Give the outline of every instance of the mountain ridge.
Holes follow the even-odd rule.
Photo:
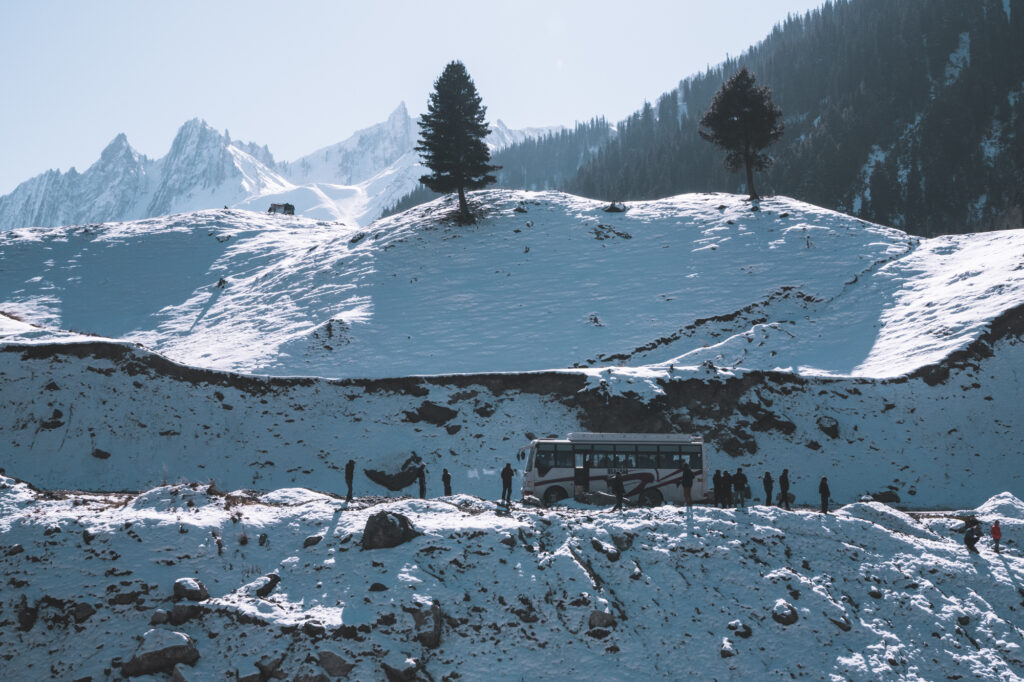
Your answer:
[[[359,130],[342,142],[322,148],[293,162],[276,161],[267,146],[233,140],[198,117],[185,122],[179,129],[166,156],[153,160],[133,149],[124,133],[119,133],[102,151],[98,160],[82,173],[71,167],[65,174],[54,168],[19,184],[11,193],[0,197],[0,230],[144,219],[184,211],[229,207],[264,210],[272,203],[293,203],[297,213],[311,218],[367,223],[416,186],[422,170],[414,150],[418,131],[403,102],[381,123]],[[493,149],[556,129],[511,130],[499,121],[488,140]]]

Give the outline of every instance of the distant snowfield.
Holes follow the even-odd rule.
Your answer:
[[[939,360],[978,337],[997,315],[1024,301],[1024,230],[924,239],[785,198],[765,199],[756,213],[740,196],[707,194],[630,204],[626,213],[604,213],[605,204],[554,192],[485,191],[473,194],[483,220],[465,228],[439,222],[451,205],[443,199],[367,227],[236,211],[211,210],[137,222],[0,232],[0,311],[49,329],[69,329],[139,343],[183,364],[252,374],[373,377],[462,372],[522,371],[587,366],[624,366],[664,374],[669,367],[713,365],[741,370],[786,370],[802,375],[897,377]],[[7,343],[30,340],[7,332]]]
[[[0,476],[0,563],[6,583],[0,597],[5,619],[0,628],[5,679],[107,679],[169,645],[194,646],[197,661],[176,664],[168,652],[163,673],[143,678],[196,680],[255,679],[383,679],[414,668],[418,679],[779,679],[1018,679],[1024,676],[1024,634],[1018,624],[1024,568],[1018,542],[1024,529],[1024,502],[1007,493],[971,510],[918,520],[878,503],[853,503],[829,515],[754,506],[745,511],[697,507],[691,514],[674,507],[617,512],[588,508],[542,511],[518,506],[502,515],[494,503],[465,495],[428,500],[356,500],[352,503],[296,487],[267,494],[225,493],[194,485],[168,485],[139,494],[40,494],[9,478]],[[391,549],[360,549],[368,516],[384,511],[406,516],[421,535]],[[975,556],[964,549],[961,532],[964,515],[974,515],[987,524],[1002,519],[1005,553],[995,554],[987,537]],[[176,579],[182,580],[209,593],[174,599]]]

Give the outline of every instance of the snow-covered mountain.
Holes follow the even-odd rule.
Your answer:
[[[0,230],[31,226],[51,226],[142,219],[184,211],[229,207],[265,212],[271,203],[293,203],[297,213],[315,219],[338,220],[364,224],[378,217],[384,209],[415,188],[424,171],[415,150],[418,128],[403,103],[382,123],[359,131],[344,141],[291,162],[276,162],[268,147],[233,140],[197,118],[182,125],[167,156],[155,161],[133,150],[124,134],[118,135],[101,154],[101,158],[81,174],[73,168],[65,174],[53,169],[25,182],[0,200]],[[560,128],[534,128],[512,131],[499,120],[487,141],[493,150]]]

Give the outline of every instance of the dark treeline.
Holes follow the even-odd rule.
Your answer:
[[[693,191],[742,191],[744,176],[724,171],[721,153],[699,138],[696,125],[723,81],[743,65],[773,90],[774,101],[783,109],[787,134],[769,151],[776,163],[758,180],[763,191],[788,195],[926,235],[1021,226],[1024,174],[1024,1],[1012,0],[1008,18],[1002,0],[903,0],[842,0],[778,25],[768,38],[739,58],[682,82],[677,90],[663,96],[656,107],[646,106],[620,125],[620,134],[595,156],[563,189],[600,199],[646,199]],[[671,113],[679,102],[678,126]]]
[[[698,136],[698,122],[724,81],[744,65],[766,86],[784,113],[785,136],[767,151],[776,162],[756,180],[762,194],[782,194],[924,235],[1022,226],[1024,199],[1024,0],[837,0],[804,15],[787,17],[766,39],[739,57],[680,82],[678,87],[621,122],[613,133],[598,120],[564,133],[510,147],[494,156],[494,162],[507,168],[499,177],[499,186],[533,189],[555,188],[603,200],[641,200],[699,191],[742,192],[745,177],[723,169],[723,154]]]

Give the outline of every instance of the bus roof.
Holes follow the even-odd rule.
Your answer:
[[[569,442],[579,443],[635,442],[658,443],[692,443],[703,442],[703,437],[683,434],[626,433],[571,432],[566,436]]]

